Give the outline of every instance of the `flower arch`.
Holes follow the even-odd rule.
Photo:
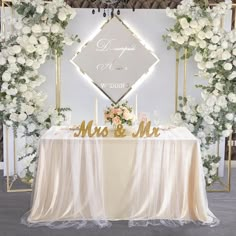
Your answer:
[[[198,76],[205,79],[207,85],[197,85],[202,91],[202,101],[198,104],[190,97],[179,97],[179,108],[174,117],[174,123],[184,125],[190,129],[201,141],[201,148],[206,182],[209,186],[217,177],[217,169],[219,165],[220,157],[208,153],[209,146],[214,143],[222,137],[228,137],[235,128],[236,118],[235,114],[236,108],[236,29],[228,32],[222,28],[221,23],[222,18],[232,6],[231,2],[220,3],[212,8],[202,5],[197,4],[192,0],[183,0],[177,8],[173,10],[167,9],[167,15],[176,21],[173,27],[169,28],[167,34],[163,36],[168,45],[169,49],[173,48],[181,53],[182,60],[185,56],[189,57],[193,55],[199,70]]]
[[[44,102],[46,97],[38,88],[46,79],[44,76],[40,75],[38,69],[49,59],[55,58],[57,56],[62,56],[64,45],[70,45],[75,41],[79,41],[78,37],[66,34],[65,30],[69,22],[75,15],[75,11],[61,0],[56,0],[46,3],[41,0],[34,1],[24,0],[22,1],[14,0],[11,5],[17,14],[17,18],[11,19],[14,30],[12,34],[6,33],[1,35],[0,42],[0,74],[1,78],[0,83],[0,121],[8,127],[13,127],[15,136],[19,133],[26,138],[26,143],[20,155],[19,160],[26,162],[26,167],[22,176],[29,181],[33,179],[34,165],[37,158],[37,151],[38,141],[42,133],[52,125],[61,123],[65,118],[64,112],[69,108],[44,110]]]

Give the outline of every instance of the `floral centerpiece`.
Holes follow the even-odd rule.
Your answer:
[[[104,115],[105,123],[109,123],[115,127],[120,124],[125,125],[132,126],[134,121],[135,121],[135,115],[134,115],[132,107],[129,106],[127,101],[121,104],[111,104],[111,106],[107,108],[104,112]]]

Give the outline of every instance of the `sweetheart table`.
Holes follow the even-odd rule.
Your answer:
[[[81,222],[90,221],[105,222],[121,220],[129,220],[129,222],[147,222],[171,220],[181,222],[199,222],[205,224],[216,225],[216,219],[209,209],[206,194],[199,142],[186,128],[180,127],[160,131],[160,136],[156,138],[134,138],[130,137],[120,138],[108,137],[102,138],[74,137],[72,131],[64,127],[53,127],[41,137],[39,156],[31,209],[27,219],[28,224],[46,224],[56,222]]]

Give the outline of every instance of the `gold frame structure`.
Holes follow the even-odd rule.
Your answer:
[[[222,179],[222,177],[220,177],[215,181],[213,181],[211,185],[207,187],[207,192],[230,192],[231,190],[231,164],[232,144],[232,134],[231,134],[227,143],[228,151],[227,175],[227,182],[225,183]],[[180,61],[179,51],[176,51],[176,66],[175,87],[175,113],[178,109],[178,105],[179,87],[179,69],[180,65],[179,61]],[[183,87],[183,96],[186,97],[187,95],[187,61],[188,63],[187,54],[187,49],[185,49],[184,52],[184,66]],[[236,30],[236,4],[232,3],[232,17],[234,14],[234,26],[233,26]],[[212,187],[216,184],[216,183],[220,185],[223,188],[216,189]],[[217,145],[217,156],[219,156],[219,149],[220,143],[218,140]],[[209,5],[208,0],[205,0],[205,3],[210,6],[214,6],[218,3],[214,4],[210,4]],[[223,28],[223,24],[224,20],[222,17],[221,25]],[[233,17],[232,20],[231,25],[233,22]]]
[[[31,192],[33,188],[21,188],[17,189],[13,187],[14,182],[19,178],[23,184],[22,179],[18,177],[17,172],[17,163],[16,148],[17,150],[16,143],[16,139],[14,136],[13,145],[14,160],[13,164],[14,172],[13,176],[10,176],[9,171],[9,152],[8,148],[9,144],[9,129],[10,128],[6,127],[6,139],[5,137],[6,143],[6,171],[6,182],[7,192]],[[60,96],[61,79],[61,75],[60,70],[61,72],[61,66],[60,68],[61,62],[60,57],[56,56],[56,105],[56,109],[59,109],[61,105]],[[5,34],[6,32],[6,28],[3,19],[5,15],[5,6],[10,7],[11,0],[2,0],[1,8],[1,33]],[[11,17],[13,17],[13,10],[11,13]],[[49,1],[44,1],[45,3],[49,3]],[[13,28],[10,30],[13,31]]]

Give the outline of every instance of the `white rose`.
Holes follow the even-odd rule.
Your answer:
[[[208,24],[208,20],[204,18],[200,18],[198,22],[201,27],[203,27],[207,25]]]
[[[21,47],[18,45],[14,45],[12,48],[15,54],[19,54],[21,51]]]
[[[30,27],[26,26],[25,25],[22,29],[22,33],[25,34],[29,34],[31,31]]]
[[[205,35],[207,39],[211,39],[213,36],[213,32],[211,31],[207,31]]]
[[[6,122],[7,127],[8,126],[12,126],[13,124],[13,122],[8,120]]]
[[[69,46],[73,44],[73,40],[71,38],[67,37],[65,37],[65,44]]]
[[[9,116],[10,120],[17,122],[15,121],[18,121],[18,115],[15,113],[10,114],[10,118]]]
[[[222,60],[228,60],[231,56],[231,55],[228,51],[224,51],[222,54]]]
[[[185,29],[189,27],[189,24],[186,18],[181,18],[179,21],[182,28]]]
[[[11,80],[11,74],[8,72],[4,72],[2,76],[2,80],[7,82]]]
[[[220,38],[218,36],[214,35],[211,39],[211,41],[215,44],[217,44],[219,42]]]
[[[27,59],[26,64],[28,67],[32,66],[33,64],[33,60],[29,59]]]
[[[27,45],[26,47],[26,51],[29,53],[31,53],[35,52],[36,48],[32,45]]]
[[[226,114],[226,119],[230,120],[230,121],[234,119],[234,114],[233,113],[230,113]]]
[[[203,62],[201,62],[197,64],[197,66],[200,70],[204,70],[205,68],[205,63]]]
[[[214,67],[214,63],[212,61],[208,61],[207,63],[206,61],[206,68],[209,69],[213,68]]]
[[[223,91],[224,85],[225,84],[218,83],[217,82],[215,86],[219,91]]]
[[[219,27],[221,24],[221,20],[217,18],[218,19],[215,19],[213,20],[213,24],[214,26]]]
[[[210,106],[211,107],[215,105],[217,98],[214,96],[210,96],[207,100],[206,102],[207,106]]]
[[[214,120],[209,116],[204,116],[204,121],[205,119],[206,123],[211,125],[214,124]]]
[[[17,60],[18,63],[22,65],[25,64],[25,60],[24,57],[18,57]]]
[[[42,31],[42,29],[40,25],[36,24],[32,26],[32,32],[36,34],[43,32]]]
[[[228,71],[232,69],[233,67],[231,63],[225,63],[223,67],[224,67],[224,69]]]
[[[13,95],[13,96],[17,94],[18,90],[16,88],[12,88],[10,89],[5,92],[9,95]]]
[[[208,173],[208,169],[205,167],[203,167],[203,170],[205,177]]]
[[[5,58],[1,56],[0,59],[0,65],[5,65],[6,63],[6,59]]]
[[[4,84],[3,82],[1,86],[2,90],[7,90],[9,85],[8,83],[4,82]]]
[[[202,40],[206,38],[205,33],[202,31],[200,31],[197,36],[198,36],[198,38]]]
[[[47,37],[43,36],[42,35],[39,39],[40,43],[43,44],[47,44],[48,42]]]
[[[178,124],[182,122],[182,118],[180,113],[175,113],[174,116],[174,123],[177,123]]]
[[[35,124],[31,123],[28,125],[28,131],[31,132],[35,131],[36,127]]]
[[[227,107],[227,102],[225,96],[220,96],[217,100],[217,105],[221,107]]]
[[[20,115],[18,117],[20,121],[22,121],[26,120],[27,116],[25,113],[20,113]]]
[[[187,114],[190,114],[192,112],[190,107],[186,105],[186,106],[183,107],[183,112]]]
[[[220,107],[216,105],[215,107],[214,105],[214,112],[218,113],[219,111],[220,113],[221,108]]]
[[[4,111],[5,109],[4,105],[2,104],[0,104],[0,111]]]
[[[8,58],[8,62],[11,64],[15,63],[16,62],[16,58],[13,56],[9,56]]]
[[[44,7],[42,5],[38,5],[40,6],[37,6],[36,11],[38,14],[42,14],[44,11]]]
[[[232,49],[234,50],[232,52],[235,57],[236,55],[236,49]]]
[[[58,33],[60,29],[60,28],[57,24],[53,24],[51,27],[51,32],[54,33]]]
[[[35,169],[35,162],[33,163],[31,163],[29,167],[29,171],[32,173],[34,173]]]
[[[29,101],[33,96],[32,92],[28,91],[27,91],[22,95]]]
[[[18,30],[21,30],[23,26],[22,23],[23,22],[18,22],[14,23],[14,28]]]
[[[201,54],[200,53],[196,53],[195,57],[194,58],[196,62],[201,62],[203,58]]]
[[[228,80],[232,80],[236,78],[236,71],[234,71],[229,75]]]
[[[196,46],[196,42],[194,41],[190,41],[189,44],[190,46],[195,47]]]
[[[19,85],[19,90],[20,92],[24,92],[27,91],[27,85],[23,84]]]
[[[27,154],[29,154],[33,153],[34,149],[32,147],[28,147],[26,151],[27,151]]]
[[[235,103],[236,103],[236,94],[232,93],[229,93],[228,96],[229,101]]]
[[[217,49],[217,45],[210,44],[209,47],[208,45],[209,50],[214,51]]]
[[[33,35],[32,34],[29,38],[29,42],[34,45],[38,44],[38,42],[37,38]]]
[[[25,109],[25,113],[26,111],[27,115],[29,115],[33,114],[34,110],[35,110],[34,107],[30,106],[26,106]]]
[[[43,32],[47,33],[50,32],[50,26],[46,25],[43,25]]]
[[[228,47],[229,46],[227,41],[223,41],[221,44],[222,48],[227,49]]]
[[[233,60],[233,64],[236,68],[236,60]]]
[[[198,25],[197,21],[194,20],[190,22],[190,27],[194,29],[195,29],[199,26]]]
[[[58,14],[58,19],[61,21],[65,21],[67,18],[66,14],[62,11],[61,10]]]
[[[229,130],[226,130],[222,131],[222,136],[224,137],[228,137],[231,133],[233,131]]]
[[[199,44],[200,48],[204,49],[205,47],[206,49],[207,44],[206,41],[202,40],[202,42],[201,40]]]

